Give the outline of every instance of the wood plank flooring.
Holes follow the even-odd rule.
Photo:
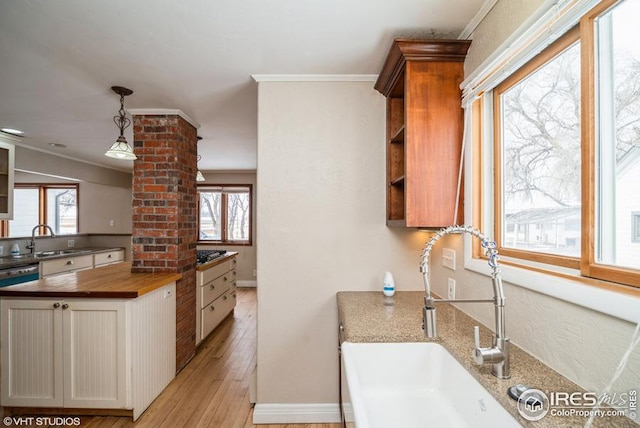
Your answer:
[[[233,315],[229,317],[201,344],[195,357],[178,375],[135,423],[130,418],[122,417],[80,416],[81,427],[92,428],[156,427],[179,428],[203,427],[212,428],[340,428],[340,424],[253,425],[253,408],[249,401],[249,379],[256,362],[256,290],[252,288],[239,288],[237,294],[237,305]],[[35,425],[24,424],[20,426],[47,426],[42,424]],[[47,425],[51,427],[63,427],[66,425]]]

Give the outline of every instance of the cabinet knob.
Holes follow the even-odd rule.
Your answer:
[[[209,288],[211,289],[209,290],[214,290],[215,286],[216,285],[211,284]]]
[[[60,303],[57,302],[53,304],[53,308],[54,308],[56,309],[60,307]]]
[[[227,298],[227,295],[224,295],[223,298],[223,300],[227,300],[228,296]]]
[[[209,307],[210,311],[214,311],[215,309],[215,308],[213,305]]]
[[[224,276],[223,280],[224,278],[224,281],[226,281],[228,280],[227,276]]]
[[[68,260],[66,264],[69,265],[73,265],[73,260]]]
[[[112,254],[108,254],[107,258],[112,258],[113,255]]]
[[[65,303],[65,304],[62,305],[62,309],[64,310],[68,309],[69,305]]]

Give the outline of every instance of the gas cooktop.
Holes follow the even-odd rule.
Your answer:
[[[197,250],[196,261],[197,259],[197,264],[203,264],[216,259],[226,254],[226,250]]]

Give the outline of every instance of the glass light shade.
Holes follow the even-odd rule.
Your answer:
[[[196,181],[200,182],[205,181],[205,177],[203,175],[200,170],[198,170],[196,176]]]
[[[118,159],[127,160],[134,160],[138,157],[134,154],[132,149],[129,145],[124,137],[120,136],[118,139],[105,154],[106,156]]]

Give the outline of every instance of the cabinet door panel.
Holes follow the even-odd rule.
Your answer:
[[[40,406],[45,407],[62,406],[63,402],[62,344],[61,311],[53,306],[56,301],[46,300],[19,300],[3,299],[0,307],[2,329],[1,334],[2,345],[1,354],[3,372],[1,382],[1,394],[2,406]]]
[[[64,343],[68,355],[64,363],[65,383],[64,388],[65,406],[83,408],[116,408],[124,406],[126,395],[125,384],[126,380],[125,359],[125,303],[109,301],[69,301],[63,315]]]

